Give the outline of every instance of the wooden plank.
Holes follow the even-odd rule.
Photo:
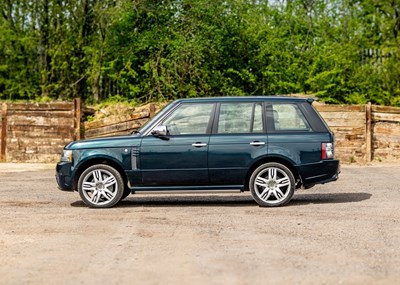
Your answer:
[[[372,106],[372,112],[387,113],[389,113],[400,114],[400,107],[383,106],[373,105]]]
[[[393,128],[382,127],[376,126],[378,127],[374,127],[374,133],[375,137],[378,137],[380,135],[395,136],[400,137],[400,127],[393,126]]]
[[[333,128],[336,127],[351,127],[358,128],[361,126],[365,126],[365,120],[348,118],[350,119],[345,119],[339,120],[335,119],[329,120],[325,120],[329,127]]]
[[[8,116],[8,121],[9,125],[33,125],[48,126],[59,125],[61,126],[73,128],[74,123],[73,118],[59,118],[47,117],[25,116],[17,116],[13,115],[15,116]]]
[[[49,154],[50,153],[58,153],[58,154],[62,151],[60,151],[64,146],[64,144],[54,145],[49,146],[49,145],[42,144],[44,145],[24,144],[8,149],[8,153],[11,154],[18,152],[27,152],[31,153],[40,152]]]
[[[50,145],[53,141],[61,140],[66,141],[72,141],[73,139],[73,135],[72,131],[67,130],[63,131],[51,130],[47,130],[28,132],[25,130],[15,130],[13,129],[11,134],[10,132],[10,138],[22,138],[26,140],[34,139],[35,140],[43,140],[47,141]]]
[[[60,131],[63,130],[69,130],[73,131],[73,127],[70,125],[68,125],[60,123],[37,124],[33,124],[28,121],[29,122],[14,123],[16,122],[8,122],[7,127],[7,129],[11,131],[15,129],[16,130],[22,130],[31,131],[47,129],[52,129]]]
[[[323,104],[319,105],[315,105],[314,107],[320,112],[364,112],[365,108],[364,105],[336,105]]]
[[[142,125],[137,121],[128,121],[130,122],[125,122],[118,124],[117,124],[110,126],[106,126],[101,128],[91,129],[86,130],[85,133],[86,137],[92,137],[104,135],[108,135],[117,132],[128,131],[132,131],[138,128]]]
[[[19,147],[31,145],[52,146],[57,146],[59,145],[64,146],[72,141],[72,140],[69,136],[69,138],[65,137],[61,137],[60,139],[55,140],[54,138],[50,138],[50,137],[44,139],[32,137],[27,139],[24,138],[24,139],[16,137],[14,138],[10,138],[8,142],[10,143],[10,144],[7,149],[8,150],[16,147],[18,148]],[[17,145],[12,145],[13,143]]]
[[[334,119],[338,120],[345,119],[351,119],[365,121],[365,110],[362,112],[327,112],[321,111],[320,114],[324,119],[325,120],[330,120]]]
[[[65,118],[72,118],[74,114],[72,110],[38,110],[34,111],[26,110],[8,110],[8,115],[11,116],[22,116],[43,117],[53,117],[60,118],[58,117]]]
[[[85,123],[85,129],[89,129],[100,128],[107,126],[117,125],[128,121],[132,121],[141,119],[146,118],[148,118],[150,114],[149,110],[144,110],[142,111],[131,114],[119,116],[110,116],[101,120],[90,122]]]
[[[17,110],[42,111],[52,111],[61,110],[59,111],[72,110],[74,105],[75,104],[67,102],[69,103],[15,103],[9,104],[9,109],[12,110]]]
[[[400,158],[400,148],[394,149],[393,149],[389,146],[385,148],[383,146],[379,146],[379,147],[375,149],[374,154],[375,155],[380,155],[384,157],[391,156],[399,156]]]
[[[336,147],[335,154],[336,155],[340,155],[347,154],[356,155],[360,157],[364,157],[364,149],[360,148],[352,147],[341,146],[343,147],[337,148]]]
[[[61,150],[58,154],[47,154],[43,153],[37,154],[39,153],[33,154],[19,153],[15,153],[9,156],[9,161],[12,162],[20,162],[22,161],[32,163],[40,163],[38,162],[45,163],[54,163],[58,161],[59,159],[60,154]]]
[[[391,134],[395,135],[400,136],[400,124],[395,123],[383,122],[379,122],[374,124],[374,128],[373,130],[374,134],[380,133],[381,132],[387,134]]]
[[[2,105],[1,122],[2,120],[1,127],[2,125],[1,130],[2,128],[1,134],[0,145],[1,143],[0,152],[0,161],[5,161],[6,159],[6,144],[7,138],[6,140],[7,128],[7,103],[3,103]]]
[[[14,125],[12,126],[8,126],[9,131],[11,136],[14,133],[24,133],[27,138],[31,135],[29,134],[37,133],[41,134],[52,133],[60,135],[64,133],[73,134],[73,129],[69,127],[54,125]]]
[[[381,121],[392,122],[399,122],[400,124],[400,113],[397,114],[393,113],[388,113],[374,112],[376,113],[372,113],[372,120],[375,122]]]
[[[335,139],[337,141],[351,141],[358,142],[360,141],[364,143],[365,142],[365,138],[364,134],[354,134],[348,133],[350,134],[345,134],[341,136],[336,136]]]
[[[331,127],[330,129],[334,132],[335,136],[339,136],[337,137],[348,135],[348,134],[353,135],[358,135],[365,136],[365,127],[363,128],[356,127],[352,128],[353,127],[348,127],[348,130],[346,130],[340,127]]]
[[[349,147],[355,149],[357,149],[363,146],[364,144],[364,142],[363,141],[359,141],[357,142],[345,140],[346,141],[335,141],[335,145],[336,149],[337,150],[343,147]]]
[[[93,137],[86,136],[86,138],[90,139],[91,138],[98,138],[114,136],[119,136],[130,135],[131,131],[132,130],[126,130],[117,132],[102,134],[93,136]]]

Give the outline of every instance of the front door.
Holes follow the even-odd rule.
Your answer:
[[[147,136],[142,139],[139,156],[140,166],[142,173],[142,181],[144,186],[178,186],[201,185],[207,185],[209,181],[207,156],[214,104],[210,103],[183,103],[176,109],[163,121],[158,125],[163,125],[167,127],[168,135],[164,137],[155,137],[152,135]]]

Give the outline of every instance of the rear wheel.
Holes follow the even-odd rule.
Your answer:
[[[255,201],[261,206],[268,207],[281,206],[289,202],[294,193],[295,185],[295,180],[291,171],[285,166],[279,163],[270,162],[272,163],[266,163],[258,167],[252,174],[249,181],[249,185],[251,193]]]
[[[86,169],[81,175],[78,182],[78,191],[83,202],[90,207],[95,208],[107,208],[113,206],[120,201],[122,196],[124,193],[124,182],[119,172],[109,165],[99,164],[98,165],[94,165]]]

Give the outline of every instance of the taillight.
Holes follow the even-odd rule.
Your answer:
[[[334,158],[334,147],[333,143],[322,143],[322,154],[321,156],[323,160],[326,159],[330,159]]]

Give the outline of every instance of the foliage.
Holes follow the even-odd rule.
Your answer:
[[[127,101],[135,103],[158,100],[163,101],[184,97],[264,94],[269,95],[295,93],[314,94],[328,103],[367,103],[400,106],[400,1],[356,0],[275,0],[265,1],[243,0],[74,0],[70,1],[52,0],[8,0],[0,3],[0,99],[47,101],[51,99],[70,99],[78,96],[89,102],[108,101]]]

